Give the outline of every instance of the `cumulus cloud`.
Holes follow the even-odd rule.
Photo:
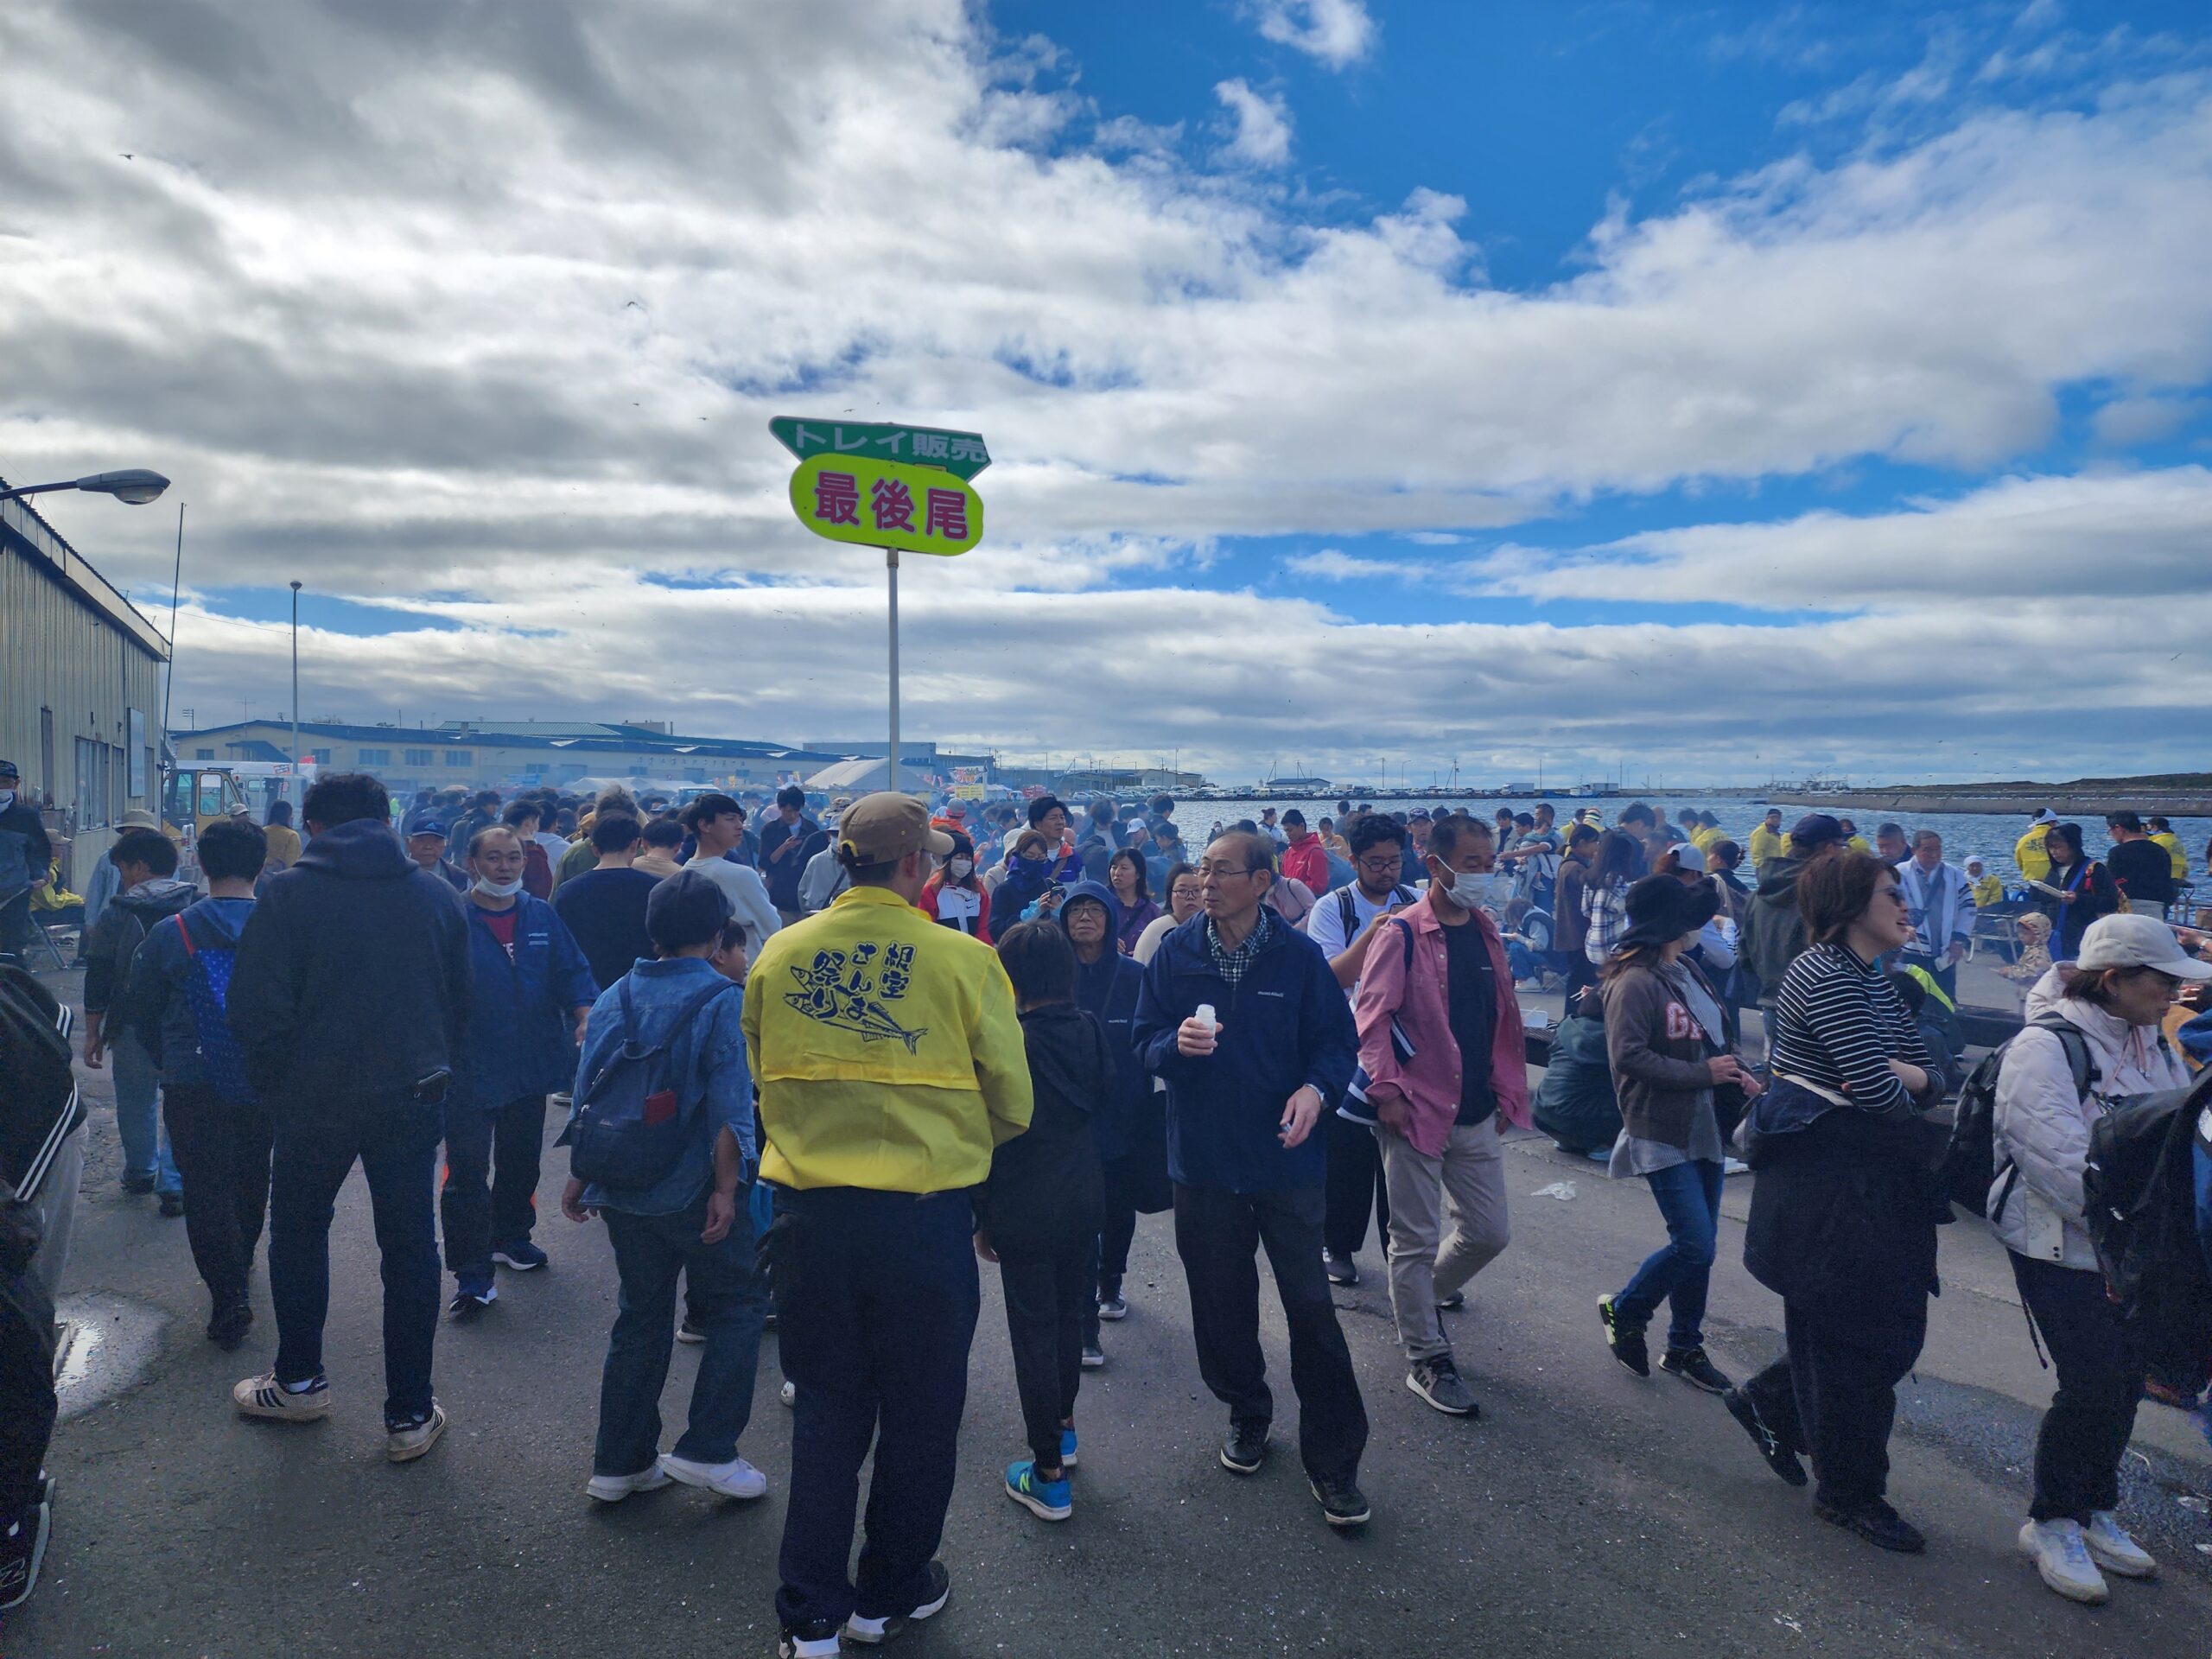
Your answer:
[[[1293,48],[1335,69],[1342,69],[1369,55],[1379,30],[1363,0],[1257,0],[1251,9],[1262,37]]]
[[[1288,160],[1292,137],[1292,122],[1284,99],[1256,92],[1245,79],[1239,78],[1217,83],[1215,93],[1232,118],[1234,131],[1224,154],[1233,159],[1263,167],[1279,167]]]
[[[2074,739],[2018,711],[2018,664],[2056,647],[2145,709],[2167,693],[2124,642],[2199,622],[2185,604],[2144,604],[2172,574],[2203,486],[2188,472],[2004,480],[1867,519],[1688,530],[1567,554],[1480,552],[1514,524],[1598,499],[1821,473],[1869,456],[1986,473],[2044,445],[2069,388],[2128,387],[2107,435],[2148,430],[2126,401],[2182,401],[2212,372],[2212,80],[2184,67],[2054,108],[1982,108],[1910,143],[1713,181],[1649,215],[1611,213],[1565,277],[1518,291],[1491,285],[1465,202],[1427,189],[1382,211],[1316,219],[1248,170],[1288,156],[1288,117],[1246,82],[1229,82],[1285,124],[1224,175],[1178,157],[1174,128],[1140,128],[1073,100],[1046,44],[994,42],[963,0],[771,0],[733,10],[683,0],[471,8],[158,0],[15,0],[0,85],[0,467],[18,479],[155,464],[190,503],[186,571],[211,593],[302,577],[423,626],[312,637],[309,708],[417,707],[416,676],[461,710],[620,715],[658,706],[697,729],[797,738],[826,721],[865,730],[880,675],[880,567],[810,537],[791,518],[771,414],[907,417],[987,434],[991,538],[975,554],[907,575],[909,728],[1019,749],[1169,746],[1198,726],[1222,761],[1275,747],[1285,712],[1353,755],[1401,741],[1426,754],[1458,716],[1596,754],[1615,741],[1711,763],[1712,745],[1678,738],[1684,683],[1706,687],[1718,722],[1772,712],[1746,662],[1787,658],[1856,678],[1770,728],[1800,766],[1895,750],[1894,686],[1928,684],[1926,709],[2039,757]],[[1338,542],[1404,535],[1472,591],[1681,598],[1669,559],[1732,601],[1850,614],[1790,628],[1488,626],[1477,600],[1431,625],[1356,622],[1345,570],[1301,567],[1313,597],[1211,591],[1220,538],[1287,532]],[[176,703],[214,709],[234,685],[283,686],[282,643],[208,605],[184,617]],[[54,512],[104,569],[127,585],[167,587],[164,516],[73,504]],[[1586,666],[1651,703],[1569,715],[1549,688]],[[2001,708],[1950,674],[2004,663]],[[1098,693],[1039,702],[1040,663]],[[1967,550],[1980,590],[1945,574]]]

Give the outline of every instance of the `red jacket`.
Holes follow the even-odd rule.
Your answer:
[[[1462,1091],[1460,1051],[1449,1027],[1447,950],[1430,895],[1425,895],[1396,918],[1376,930],[1364,963],[1353,1007],[1370,1098],[1395,1093],[1409,1105],[1407,1139],[1428,1157],[1443,1155],[1457,1116]],[[1476,909],[1464,925],[1478,927],[1491,958],[1498,1001],[1491,1054],[1491,1087],[1500,1120],[1514,1127],[1527,1128],[1530,1122],[1523,1026],[1503,945],[1488,914]],[[1411,928],[1414,949],[1408,953],[1398,922]],[[1394,1026],[1409,1053],[1402,1060]]]
[[[1316,896],[1325,893],[1328,887],[1328,866],[1325,850],[1319,836],[1309,833],[1302,841],[1288,846],[1280,853],[1281,871],[1284,876],[1300,880]]]

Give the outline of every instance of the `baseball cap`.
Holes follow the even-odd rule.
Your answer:
[[[695,946],[717,937],[734,912],[728,898],[709,876],[696,869],[685,868],[656,884],[648,896],[645,920],[648,937],[663,950],[677,950]]]
[[[0,760],[0,778],[11,779],[20,779],[20,773],[16,764],[12,760]]]
[[[849,851],[855,861],[861,864],[890,863],[919,849],[940,856],[949,855],[953,847],[950,836],[931,828],[926,806],[918,798],[899,792],[878,791],[862,797],[841,817],[837,831],[840,849]]]
[[[1801,817],[1789,832],[1794,850],[1801,855],[1820,846],[1844,842],[1848,837],[1838,818],[1826,814],[1811,813]]]
[[[2076,965],[2084,969],[2152,968],[2175,978],[2196,982],[2212,980],[2212,965],[2184,954],[2171,926],[2148,915],[2117,914],[2101,918],[2091,924],[2083,937]]]
[[[434,818],[429,818],[416,822],[405,831],[408,838],[426,836],[435,836],[443,839],[447,836],[448,831],[442,822]]]

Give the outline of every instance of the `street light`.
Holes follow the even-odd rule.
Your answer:
[[[292,594],[291,639],[292,675],[291,711],[293,732],[293,790],[295,813],[303,812],[303,785],[301,771],[299,681],[297,639],[298,597],[302,583],[295,578],[289,584]]]
[[[0,492],[0,502],[50,492],[71,490],[108,494],[128,505],[146,505],[159,498],[168,487],[170,480],[157,473],[144,469],[130,469],[90,475],[74,480]]]

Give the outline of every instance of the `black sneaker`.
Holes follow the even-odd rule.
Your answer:
[[[1724,1395],[1733,1387],[1732,1380],[1715,1367],[1701,1347],[1685,1350],[1669,1349],[1661,1359],[1661,1370],[1678,1377],[1692,1387],[1713,1395]]]
[[[207,1328],[207,1338],[226,1352],[235,1351],[243,1342],[253,1321],[252,1309],[246,1302],[241,1300],[217,1309],[211,1317]]]
[[[1878,1499],[1847,1508],[1815,1501],[1813,1508],[1816,1516],[1853,1532],[1880,1548],[1897,1553],[1921,1554],[1926,1548],[1925,1535],[1904,1520],[1885,1500]]]
[[[1788,1484],[1802,1489],[1809,1480],[1796,1451],[1783,1444],[1764,1420],[1751,1398],[1739,1388],[1731,1388],[1722,1396],[1726,1410],[1743,1427],[1771,1470]]]
[[[1103,1368],[1106,1363],[1106,1357],[1099,1343],[1094,1340],[1086,1340],[1082,1346],[1080,1363],[1083,1370],[1092,1370]]]
[[[1440,1299],[1436,1304],[1439,1313],[1457,1312],[1462,1310],[1465,1305],[1465,1296],[1463,1289]]]
[[[1450,1415],[1479,1416],[1479,1406],[1464,1380],[1459,1376],[1452,1356],[1445,1353],[1416,1362],[1407,1377],[1407,1387],[1437,1410]]]
[[[780,1631],[777,1652],[779,1659],[832,1659],[842,1651],[838,1625],[832,1621]]]
[[[908,1612],[864,1619],[856,1611],[846,1622],[842,1633],[846,1640],[865,1645],[878,1645],[899,1634],[911,1624],[928,1619],[946,1606],[950,1590],[949,1572],[940,1561],[932,1560],[926,1566],[927,1584],[924,1598]]]
[[[695,1323],[691,1316],[687,1313],[681,1321],[676,1333],[676,1341],[689,1344],[703,1344],[707,1338],[703,1329]]]
[[[1219,1460],[1224,1467],[1235,1473],[1246,1476],[1256,1472],[1265,1460],[1268,1442],[1268,1423],[1253,1421],[1232,1421],[1230,1433],[1220,1447]]]
[[[1323,1255],[1325,1272],[1330,1284],[1339,1287],[1352,1287],[1359,1284],[1360,1277],[1352,1258],[1325,1250]]]
[[[181,1192],[168,1192],[160,1195],[158,1211],[160,1216],[164,1218],[181,1218],[185,1213],[185,1200]]]
[[[1345,1529],[1363,1525],[1370,1520],[1371,1511],[1367,1500],[1356,1484],[1350,1481],[1340,1482],[1309,1478],[1309,1487],[1324,1510],[1325,1518],[1332,1528]]]
[[[154,1192],[156,1182],[153,1174],[125,1174],[121,1179],[122,1188],[127,1193],[137,1196],[146,1195]]]
[[[1609,1295],[1599,1298],[1599,1307],[1606,1340],[1616,1360],[1638,1377],[1649,1377],[1650,1369],[1643,1325],[1631,1325],[1618,1317],[1616,1297]]]
[[[41,1483],[37,1498],[0,1533],[0,1611],[14,1608],[28,1599],[35,1588],[50,1531],[52,1482]]]

